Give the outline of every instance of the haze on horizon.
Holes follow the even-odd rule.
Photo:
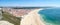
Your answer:
[[[0,0],[0,6],[6,6],[4,7],[13,6],[24,7],[34,7],[45,6],[51,6],[56,7],[54,6],[59,7],[60,7],[60,2],[59,4],[60,0]]]

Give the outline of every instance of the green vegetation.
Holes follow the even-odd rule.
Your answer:
[[[3,18],[3,20],[9,21],[9,22],[14,24],[15,25],[20,25],[20,21],[21,19],[12,15],[8,13],[4,12],[3,14],[2,12]]]

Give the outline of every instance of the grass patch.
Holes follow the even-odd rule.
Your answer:
[[[14,16],[6,12],[4,12],[3,14],[2,12],[3,20],[9,21],[9,22],[14,24],[15,25],[20,25],[20,23],[21,19]]]

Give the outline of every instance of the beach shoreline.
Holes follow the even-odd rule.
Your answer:
[[[39,16],[38,12],[43,9],[36,9],[32,11],[27,15],[26,14],[22,20],[21,19],[21,24],[19,25],[45,25],[40,19],[40,14]]]

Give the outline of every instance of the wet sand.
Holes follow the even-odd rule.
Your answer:
[[[23,16],[22,21],[21,19],[21,24],[19,25],[45,25],[40,19],[40,14],[39,16],[38,11],[43,10],[41,9],[36,9],[32,11],[27,15]]]

